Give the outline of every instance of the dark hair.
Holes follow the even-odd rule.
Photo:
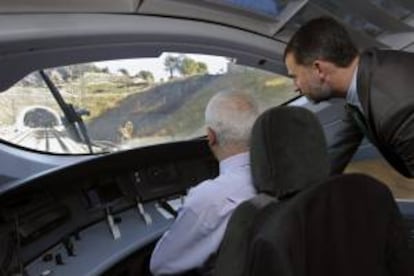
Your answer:
[[[303,65],[310,65],[314,60],[319,59],[331,62],[340,67],[347,67],[358,54],[357,48],[351,39],[345,27],[332,18],[326,17],[321,17],[312,20],[303,25],[293,36],[285,48],[284,59],[285,61],[287,53],[293,53],[296,63]]]

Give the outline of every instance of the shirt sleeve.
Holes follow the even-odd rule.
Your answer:
[[[152,254],[150,262],[150,270],[155,275],[172,274],[184,272],[188,270],[202,266],[214,249],[214,242],[209,241],[210,237],[209,232],[204,225],[202,216],[198,215],[190,207],[183,207],[175,221],[167,232],[162,237],[158,242]]]

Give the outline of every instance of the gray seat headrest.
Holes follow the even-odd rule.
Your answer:
[[[324,133],[319,121],[313,113],[304,108],[283,106],[270,109],[265,112],[258,118],[253,127],[251,141],[251,157],[252,175],[254,184],[259,193],[262,192],[275,196],[280,199],[287,196],[294,194],[310,186],[325,181],[329,174],[329,162]]]

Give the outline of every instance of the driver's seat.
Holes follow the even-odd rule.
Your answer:
[[[253,180],[260,194],[255,198],[242,204],[237,208],[229,222],[216,265],[215,275],[250,276],[272,275],[281,276],[362,275],[394,275],[403,276],[414,275],[408,249],[408,237],[398,208],[388,188],[377,180],[363,175],[344,175],[328,178],[328,159],[321,126],[312,113],[304,109],[296,107],[279,107],[268,111],[259,118],[254,127],[252,137],[251,160]]]
[[[313,186],[321,183],[328,178],[329,164],[324,135],[318,119],[308,110],[298,107],[278,107],[266,110],[257,120],[252,131],[250,154],[253,182],[258,192],[256,197],[239,205],[231,217],[222,243],[219,252],[215,267],[214,274],[218,276],[226,276],[253,275],[245,273],[249,270],[249,253],[254,235],[259,227],[257,220],[262,212],[269,206],[283,206],[299,194]]]

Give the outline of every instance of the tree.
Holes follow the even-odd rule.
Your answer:
[[[119,71],[117,72],[119,72],[123,75],[129,77],[129,73],[126,69],[122,68],[121,68],[117,70]]]
[[[208,68],[206,64],[202,62],[197,62],[197,74],[204,74],[208,73]]]
[[[179,68],[179,72],[184,76],[189,76],[199,74],[203,74],[208,72],[208,69],[206,64],[202,62],[197,62],[194,60],[188,57],[184,57],[181,63]]]
[[[154,81],[154,77],[151,71],[143,70],[139,71],[136,75],[136,77],[138,77],[149,83],[153,83]]]
[[[109,71],[108,67],[104,67],[100,69],[101,73],[105,73],[108,74],[109,72]]]
[[[204,74],[208,72],[208,68],[206,64],[202,62],[198,62],[191,58],[184,55],[177,56],[173,56],[169,55],[170,56],[167,56],[164,62],[165,69],[170,73],[170,79],[174,77],[174,73],[175,71],[179,73],[180,75],[185,76],[189,76],[199,74]]]
[[[181,58],[179,56],[175,56],[169,55],[165,58],[164,62],[165,70],[169,72],[170,76],[170,78],[171,80],[174,76],[174,71],[179,71],[180,66],[181,62]]]
[[[193,59],[186,57],[184,57],[180,65],[179,70],[180,74],[184,76],[188,76],[196,74],[197,70],[197,64]]]

